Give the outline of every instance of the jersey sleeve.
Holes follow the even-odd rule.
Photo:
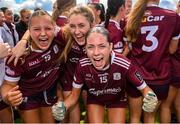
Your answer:
[[[177,13],[176,16],[176,24],[173,36],[173,39],[176,40],[180,39],[180,27],[179,29],[180,25],[180,17]]]
[[[128,71],[127,75],[127,79],[135,86],[136,86],[138,90],[140,90],[144,89],[147,85],[143,78],[142,77],[142,76],[137,66],[135,66],[131,64]]]
[[[76,68],[74,76],[73,87],[76,88],[82,88],[84,81],[83,75],[83,71],[81,66],[79,62]]]
[[[23,72],[21,65],[19,63],[16,67],[12,64],[14,63],[12,62],[9,64],[6,63],[5,70],[5,75],[4,79],[7,81],[12,82],[18,82],[20,79],[21,75]]]

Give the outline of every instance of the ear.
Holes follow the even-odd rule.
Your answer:
[[[110,51],[114,50],[113,49],[113,43],[110,43]]]

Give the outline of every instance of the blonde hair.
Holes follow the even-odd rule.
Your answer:
[[[176,11],[179,15],[180,13],[180,0],[179,0],[177,5],[177,9]]]
[[[127,18],[127,23],[125,29],[125,33],[129,42],[135,42],[137,38],[137,34],[138,35],[140,31],[139,27],[140,29],[141,22],[147,6],[147,4],[149,0],[137,0],[134,6],[129,14]]]
[[[63,32],[63,36],[67,42],[67,43],[59,59],[60,62],[65,62],[67,61],[67,57],[75,41],[71,34],[70,30],[68,25],[67,25],[62,28]],[[70,11],[69,15],[69,19],[72,15],[77,15],[79,14],[85,17],[86,17],[86,18],[88,21],[90,25],[90,28],[94,22],[94,16],[92,11],[89,7],[85,6],[75,6],[77,7],[73,7]]]

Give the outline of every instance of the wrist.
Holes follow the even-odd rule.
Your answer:
[[[7,104],[9,104],[9,102],[7,98],[7,94],[6,96],[2,96],[3,103],[4,102]]]

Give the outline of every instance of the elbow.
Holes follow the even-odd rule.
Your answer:
[[[170,54],[174,54],[176,51],[176,49],[170,48],[169,47],[169,52]]]

